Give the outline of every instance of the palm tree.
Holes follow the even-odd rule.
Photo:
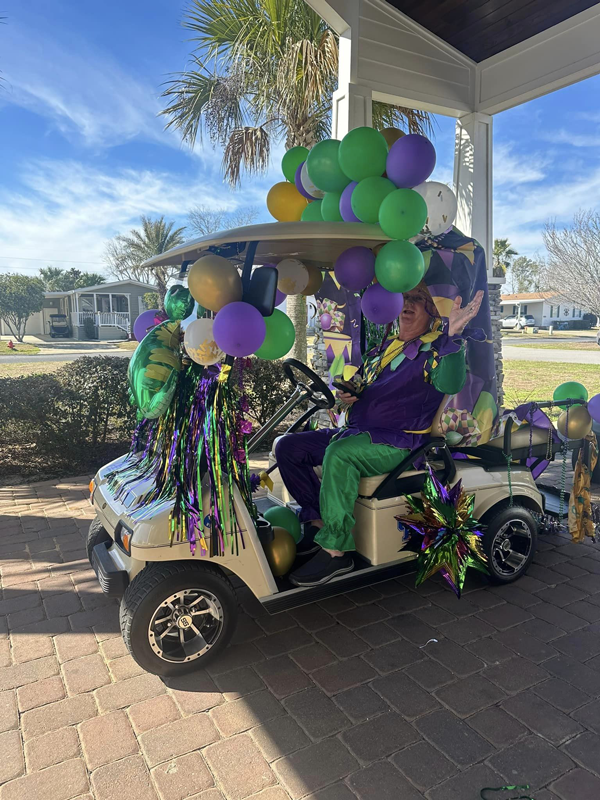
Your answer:
[[[168,280],[178,272],[180,268],[166,266],[147,268],[141,266],[144,261],[153,256],[158,255],[184,242],[184,227],[174,228],[174,222],[165,222],[164,215],[154,220],[145,216],[141,216],[141,230],[135,229],[130,230],[129,235],[118,235],[108,243],[105,254],[105,260],[112,273],[121,278],[127,278],[150,283],[155,283],[162,302],[166,293]]]
[[[505,276],[507,271],[511,264],[513,258],[519,253],[512,248],[507,238],[499,238],[494,240],[493,255],[493,272],[494,276],[499,277]]]
[[[318,141],[330,135],[332,95],[337,85],[338,59],[338,37],[303,0],[191,0],[183,24],[191,32],[195,46],[189,69],[170,80],[163,94],[169,103],[162,113],[168,117],[167,126],[179,131],[184,141],[192,145],[206,134],[212,143],[224,149],[222,168],[226,179],[232,186],[239,184],[241,172],[261,173],[268,167],[272,144],[283,139],[287,148],[300,145],[310,148]],[[373,124],[375,128],[399,127],[415,132],[430,132],[431,122],[427,113],[381,103],[373,103]],[[303,296],[289,297],[287,308],[297,332],[293,356],[306,361],[306,302]]]

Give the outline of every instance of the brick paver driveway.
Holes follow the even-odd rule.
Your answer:
[[[599,800],[600,789],[600,548],[571,545],[567,539],[544,539],[530,573],[512,588],[492,588],[475,579],[461,602],[435,581],[414,592],[412,576],[271,618],[249,596],[240,597],[245,609],[235,640],[224,657],[208,669],[180,682],[165,682],[141,671],[126,652],[119,634],[117,604],[104,598],[86,561],[82,538],[90,519],[86,478],[0,490],[0,559],[2,582],[0,617],[0,800],[67,800],[78,797],[100,800],[181,800],[194,796],[203,800],[287,800],[310,796],[311,800],[472,800],[478,800],[481,787],[530,782],[535,800]]]

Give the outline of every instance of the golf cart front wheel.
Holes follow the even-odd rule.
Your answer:
[[[491,514],[487,521],[487,525],[483,537],[483,547],[488,559],[488,566],[491,581],[498,584],[513,583],[525,573],[535,555],[537,540],[537,524],[531,512],[524,507],[515,505]]]
[[[150,565],[140,572],[128,587],[121,601],[120,615],[121,631],[128,650],[137,663],[148,672],[164,677],[176,677],[202,668],[226,647],[235,629],[237,618],[237,600],[231,583],[221,571],[206,564],[168,563],[158,562]]]

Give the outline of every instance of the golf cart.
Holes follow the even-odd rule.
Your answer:
[[[263,546],[274,534],[263,514],[270,507],[284,502],[269,491],[257,498],[258,520],[256,524],[234,483],[233,500],[243,547],[215,557],[198,549],[192,554],[188,541],[170,543],[170,514],[174,504],[163,500],[144,508],[143,515],[132,516],[131,510],[152,488],[153,477],[146,475],[118,496],[111,490],[110,475],[139,456],[126,455],[99,470],[90,485],[91,498],[96,514],[87,539],[88,556],[105,593],[122,597],[120,617],[123,636],[131,655],[145,670],[163,676],[179,675],[200,668],[225,648],[235,629],[238,603],[235,588],[244,584],[271,614],[393,578],[414,567],[417,551],[395,518],[410,513],[405,497],[420,493],[426,477],[425,464],[429,464],[442,482],[453,486],[460,480],[475,500],[474,514],[486,527],[483,540],[492,582],[511,583],[525,573],[535,553],[537,528],[534,514],[543,512],[543,499],[535,484],[529,464],[552,457],[558,446],[545,429],[523,425],[513,432],[513,421],[508,419],[502,435],[476,447],[461,448],[446,441],[439,419],[448,399],[444,398],[427,442],[416,449],[391,473],[362,479],[355,509],[355,570],[317,587],[297,588],[284,576],[274,577]],[[242,268],[242,280],[249,278],[253,267],[292,256],[330,270],[338,255],[350,246],[362,245],[372,248],[388,240],[377,225],[346,223],[303,222],[259,225],[206,236],[149,260],[146,265],[184,264],[183,269],[206,252],[216,252]],[[248,453],[256,452],[293,411],[306,402],[310,406],[288,429],[287,434],[302,429],[317,412],[334,407],[335,397],[326,382],[305,364],[288,358],[283,366],[293,388],[290,398],[248,442]],[[205,473],[201,491],[209,492]]]
[[[71,333],[67,315],[63,314],[51,314],[49,322],[50,334],[51,338],[61,337],[69,337]]]

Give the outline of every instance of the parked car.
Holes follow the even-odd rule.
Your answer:
[[[508,316],[502,320],[502,329],[509,329],[520,330],[526,327],[530,327],[536,324],[533,316],[529,315],[524,315],[518,316],[513,314]]]

